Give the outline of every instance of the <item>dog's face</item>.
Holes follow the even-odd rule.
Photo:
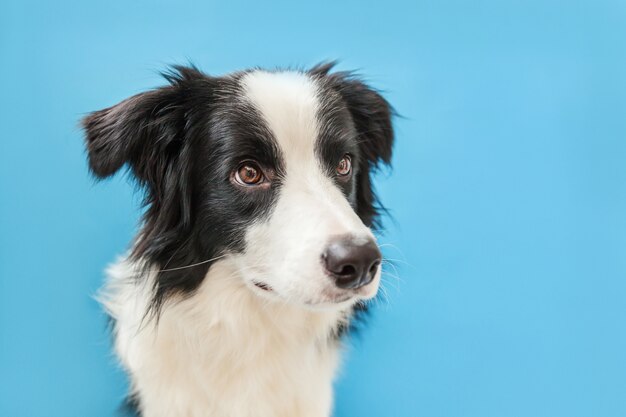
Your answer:
[[[376,220],[375,198],[370,181],[370,170],[382,162],[389,163],[393,136],[389,105],[380,95],[347,73],[330,73],[331,65],[321,65],[309,71],[246,71],[219,78],[207,76],[192,68],[180,68],[166,76],[171,85],[135,96],[115,106],[89,115],[84,121],[91,169],[97,177],[107,177],[126,164],[146,192],[147,209],[142,230],[132,255],[161,270],[157,275],[154,301],[158,307],[168,295],[191,292],[200,285],[212,263],[228,257],[237,266],[239,279],[260,296],[304,306],[344,308],[354,302],[375,296],[380,278],[381,256],[370,228]]]

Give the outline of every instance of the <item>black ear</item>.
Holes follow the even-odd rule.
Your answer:
[[[86,136],[86,141],[90,169],[96,177],[103,178],[113,174],[126,164],[141,183],[148,185],[166,164],[166,160],[178,152],[182,144],[186,122],[188,115],[185,111],[189,84],[206,77],[193,68],[174,67],[171,72],[164,74],[170,85],[133,96],[114,106],[92,113],[83,119],[82,123]]]
[[[86,134],[86,141],[90,169],[97,178],[104,178],[113,174],[125,165],[146,192],[145,234],[161,231],[171,227],[188,226],[190,218],[191,193],[189,187],[192,158],[192,138],[203,136],[191,130],[196,126],[203,126],[193,121],[201,118],[210,102],[213,80],[193,67],[174,67],[163,75],[170,85],[136,95],[114,106],[92,113],[83,119],[82,124]]]
[[[178,124],[176,112],[166,110],[176,103],[176,92],[170,87],[139,94],[127,99],[114,106],[92,113],[82,120],[82,125],[85,131],[89,165],[92,172],[97,178],[102,178],[112,175],[127,163],[135,175],[141,180],[149,174],[142,169],[150,153],[155,153],[154,146],[165,147],[176,140]]]
[[[361,153],[360,168],[357,180],[357,212],[367,226],[379,226],[377,219],[381,207],[378,202],[371,183],[370,172],[381,165],[389,165],[391,161],[394,138],[392,123],[393,109],[381,94],[366,84],[351,72],[340,72],[330,73],[335,64],[334,62],[321,64],[310,70],[311,74],[338,93],[347,106],[357,131]]]
[[[198,255],[191,235],[193,228],[193,211],[195,186],[192,170],[197,157],[198,142],[206,139],[209,135],[206,121],[210,111],[216,79],[206,76],[194,68],[174,67],[167,73],[163,74],[170,85],[131,97],[112,107],[92,113],[83,119],[82,124],[85,131],[90,169],[97,178],[106,178],[126,165],[145,193],[145,204],[147,208],[144,214],[142,229],[133,247],[132,257],[150,262],[145,267],[155,266],[169,269],[159,272],[156,282],[153,304],[158,308],[165,295],[179,287],[192,288],[200,282],[208,267],[207,262],[195,268],[177,268],[193,263]]]

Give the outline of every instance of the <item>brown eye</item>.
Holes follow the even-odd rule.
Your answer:
[[[260,167],[256,163],[249,161],[241,164],[235,173],[235,180],[239,183],[243,185],[255,185],[259,184],[264,180],[264,176]]]
[[[339,162],[336,168],[336,171],[339,176],[346,176],[350,174],[352,169],[351,159],[350,155],[347,154],[343,156],[343,157]]]

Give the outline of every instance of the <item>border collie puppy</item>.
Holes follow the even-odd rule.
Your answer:
[[[132,397],[143,417],[328,417],[332,410],[332,385],[340,349],[340,337],[354,315],[378,292],[382,257],[371,229],[377,224],[377,203],[369,175],[374,168],[390,162],[393,138],[390,106],[384,98],[352,74],[332,71],[333,64],[321,64],[307,71],[253,69],[219,77],[209,76],[192,67],[175,67],[166,74],[167,86],[130,97],[114,106],[89,114],[83,121],[90,169],[97,178],[106,178],[125,166],[145,193],[146,210],[140,230],[128,254],[110,268],[102,300],[113,321],[116,351],[130,377]]]

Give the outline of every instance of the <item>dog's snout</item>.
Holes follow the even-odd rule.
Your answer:
[[[381,253],[375,242],[371,239],[366,240],[342,237],[329,243],[322,255],[323,264],[329,274],[334,280],[337,287],[344,289],[355,289],[369,284],[374,278],[381,262]]]

